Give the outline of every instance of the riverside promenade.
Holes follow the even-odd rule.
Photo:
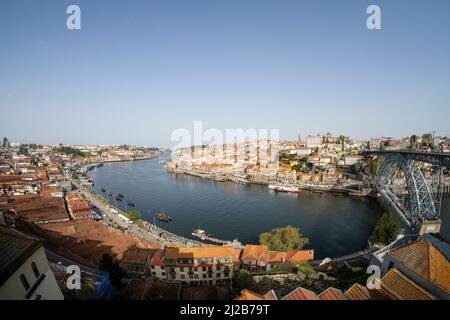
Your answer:
[[[81,194],[91,205],[97,207],[103,215],[103,222],[108,224],[108,220],[119,227],[126,232],[141,239],[156,243],[160,243],[164,246],[168,246],[172,244],[183,245],[183,246],[194,247],[204,245],[202,242],[197,241],[180,236],[163,229],[147,222],[144,222],[142,227],[133,222],[132,223],[128,223],[121,218],[119,214],[126,216],[125,212],[110,203],[103,200],[97,195],[87,188],[82,186],[77,182],[72,179],[71,183],[77,187],[77,192]],[[117,214],[110,210],[113,209],[118,212]]]

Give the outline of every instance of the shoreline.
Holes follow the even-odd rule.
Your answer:
[[[379,194],[373,194],[373,189],[363,191],[353,190],[337,187],[334,185],[314,185],[296,184],[292,184],[293,186],[301,188],[303,190],[320,193],[326,192],[331,193],[337,193],[346,194],[350,196],[362,197],[379,198]],[[286,185],[278,181],[270,182],[262,180],[258,180],[246,179],[248,181],[245,183],[240,183],[235,181],[231,178],[226,175],[220,175],[221,179],[226,179],[224,180],[218,180],[210,173],[203,173],[191,172],[184,170],[168,169],[167,173],[177,174],[181,174],[219,182],[231,182],[239,184],[249,184],[262,185],[267,186],[272,184],[276,184],[281,186]]]
[[[189,241],[173,241],[185,245],[191,246],[204,245],[210,245],[209,243],[198,240],[194,240],[193,238],[188,238],[174,234],[160,227],[156,227],[163,232],[171,238],[172,234],[176,238],[182,238]],[[333,190],[332,186],[311,186],[301,185],[302,189],[307,190],[312,192],[316,191],[321,193],[325,192],[336,193],[341,193],[348,194],[348,192],[342,191]],[[192,172],[186,172],[179,170],[173,170],[167,169],[166,173],[184,174],[188,176],[194,176],[205,179],[211,180],[215,180],[211,174]],[[336,259],[340,259],[347,256],[352,256],[362,252],[358,251],[359,252],[353,252],[343,255],[330,255],[329,258],[333,260]],[[267,186],[271,182],[254,180],[249,180],[248,184],[264,185]],[[100,196],[106,200],[108,200],[98,193],[93,190],[89,190],[90,193],[95,196]],[[369,249],[369,244],[367,238],[366,243],[365,250]],[[238,183],[226,177],[225,181],[230,182]],[[165,245],[164,243],[167,238],[159,242],[160,244]],[[139,159],[142,160],[153,160],[159,157],[155,157],[150,159]],[[151,223],[145,220],[141,220],[149,224],[153,226]],[[122,161],[111,161],[114,162],[124,162]],[[124,210],[119,209],[119,213]],[[233,241],[229,241],[231,246]],[[315,262],[323,260],[322,259],[315,261]],[[190,244],[185,243],[190,241]],[[135,222],[132,224],[136,226]],[[240,244],[243,246],[246,244]]]

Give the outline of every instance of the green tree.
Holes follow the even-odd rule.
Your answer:
[[[308,275],[311,274],[315,273],[315,270],[313,266],[308,262],[305,262],[298,267],[298,271]]]
[[[373,236],[375,241],[386,245],[394,241],[399,233],[400,229],[400,225],[390,213],[384,213],[379,220],[375,226]]]
[[[127,211],[129,212],[125,213],[125,216],[129,219],[133,221],[138,221],[140,216],[139,217],[139,212],[135,210],[131,210],[133,211]]]
[[[423,134],[422,137],[422,144],[425,145],[430,146],[428,147],[433,147],[434,142],[433,139],[433,135],[430,133],[426,133],[428,134]]]
[[[126,273],[120,266],[118,262],[113,260],[113,259],[110,254],[104,253],[101,258],[100,265],[100,269],[104,270],[108,272],[110,276],[112,285],[117,288],[123,287],[122,286],[121,279],[125,277]]]
[[[285,251],[289,249],[301,249],[305,245],[309,243],[309,239],[307,237],[303,237],[299,229],[289,225],[283,228],[275,228],[270,232],[263,233],[259,235],[260,244],[265,245],[271,250],[276,251]]]
[[[233,275],[232,283],[233,287],[233,291],[234,295],[239,295],[242,290],[246,289],[251,290],[253,286],[253,279],[249,271],[245,269],[240,269],[238,272]]]
[[[373,158],[369,160],[369,164],[371,173],[374,175],[377,173],[378,169],[379,161],[378,163],[378,158]]]

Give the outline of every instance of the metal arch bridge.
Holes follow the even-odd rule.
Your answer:
[[[446,153],[425,152],[403,151],[364,151],[365,156],[377,155],[381,160],[376,177],[374,187],[397,211],[402,217],[407,225],[414,231],[418,231],[421,221],[439,220],[439,208],[437,202],[433,197],[430,186],[419,167],[417,166],[417,162],[423,162],[432,164],[439,168],[439,181],[441,178],[442,171],[444,167],[450,168],[450,154]],[[402,170],[405,177],[408,194],[408,206],[406,209],[398,198],[387,187],[391,178],[398,169]]]

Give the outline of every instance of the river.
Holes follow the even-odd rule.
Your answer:
[[[165,168],[159,163],[159,159],[110,163],[93,170],[88,174],[95,180],[94,190],[100,194],[102,187],[113,194],[122,193],[125,197],[124,202],[118,202],[119,207],[125,210],[125,205],[128,200],[132,201],[140,212],[142,219],[154,223],[153,214],[161,209],[173,218],[173,222],[167,223],[156,220],[157,225],[175,233],[194,239],[191,234],[192,230],[199,227],[221,239],[232,240],[236,238],[244,244],[258,243],[258,235],[274,228],[291,225],[299,228],[302,234],[310,239],[307,248],[315,249],[315,258],[336,257],[355,252],[365,247],[375,224],[384,211],[377,199],[355,197],[325,193],[321,194],[305,191],[299,194],[276,193],[260,185],[243,185],[230,182],[218,182],[190,176],[167,173]],[[446,198],[443,205],[444,216],[443,233],[450,236],[450,200]]]

